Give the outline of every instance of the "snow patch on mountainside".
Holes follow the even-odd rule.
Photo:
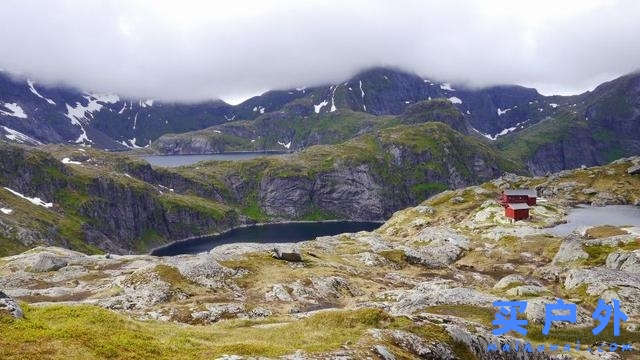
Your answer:
[[[88,138],[84,126],[89,120],[88,116],[93,117],[93,113],[99,111],[103,108],[103,104],[116,103],[120,100],[117,95],[107,94],[91,94],[87,96],[82,96],[88,101],[87,105],[83,105],[77,101],[74,107],[67,104],[65,104],[67,109],[65,116],[70,119],[72,124],[80,127],[82,133],[80,135],[74,142],[77,143],[94,142]]]
[[[31,92],[38,97],[44,100],[50,104],[52,105],[56,105],[56,103],[52,100],[43,96],[36,90],[34,86],[34,82],[31,80],[27,80],[27,82]]]
[[[138,114],[140,113],[136,113],[134,117],[133,128],[133,130],[136,130],[137,122]]]
[[[89,98],[91,98],[95,100],[93,101],[101,102],[106,104],[110,104],[117,103],[120,99],[118,95],[112,94],[90,94]]]
[[[321,109],[325,106],[328,105],[328,101],[326,100],[325,100],[320,103],[316,105],[314,105],[314,109],[315,113],[320,113]]]
[[[19,118],[25,118],[29,117],[27,115],[21,107],[16,103],[4,103],[4,107],[10,111],[6,111],[0,110],[0,114],[11,116]]]
[[[287,149],[289,149],[291,145],[292,142],[290,141],[287,143],[286,144],[283,142],[278,141],[277,143],[282,146],[286,148]]]
[[[137,145],[136,141],[137,141],[135,137],[131,139],[129,139],[126,141],[122,141],[119,143],[126,147],[132,149],[138,149],[142,148],[141,146]]]
[[[506,113],[512,109],[510,108],[509,108],[502,110],[502,109],[498,107],[497,110],[497,115],[500,116]]]
[[[337,88],[337,84],[336,86],[333,86],[332,96],[331,100],[332,106],[331,104],[330,112],[332,112],[336,111],[335,100],[335,92]]]
[[[61,160],[61,162],[64,164],[70,164],[81,165],[81,163],[77,161],[72,161],[70,158],[66,157]]]
[[[488,134],[484,134],[482,135],[491,140],[496,140],[498,137],[503,136],[518,129],[521,125],[523,125],[529,121],[530,120],[525,120],[527,121],[520,122],[515,125],[515,126],[508,128],[503,129],[502,131],[498,133],[494,136],[492,136]]]
[[[8,215],[12,213],[13,211],[12,209],[6,208],[0,208],[0,212],[4,213],[2,214]]]
[[[154,100],[150,99],[144,101],[140,100],[139,105],[140,107],[144,108],[148,106],[150,107],[153,106]]]
[[[448,99],[451,103],[456,104],[462,104],[462,100],[457,97],[449,97]]]
[[[119,112],[118,110],[118,114],[121,114],[126,110],[127,104],[128,103],[124,102],[123,106]]]
[[[361,96],[363,103],[363,109],[366,113],[365,97],[365,93],[363,89],[363,84],[361,80],[359,82],[359,87],[361,92]]]
[[[2,126],[3,130],[6,132],[5,137],[9,139],[10,140],[15,141],[19,143],[27,143],[33,145],[41,145],[43,144],[39,141],[31,137],[13,129],[9,128],[5,126]]]
[[[442,90],[449,91],[457,91],[451,87],[451,84],[447,83],[443,83],[439,85]]]
[[[87,108],[82,106],[79,102],[76,107],[72,107],[66,103],[67,112],[65,116],[70,119],[71,123],[76,126],[79,126],[81,130],[81,134],[75,141],[75,143],[93,142],[87,137],[86,129],[85,131],[84,127],[83,122],[85,120],[85,113]]]
[[[4,189],[21,198],[25,200],[29,201],[34,204],[37,205],[47,208],[53,207],[53,203],[48,203],[42,200],[38,197],[28,197],[18,192],[6,187],[4,187]]]

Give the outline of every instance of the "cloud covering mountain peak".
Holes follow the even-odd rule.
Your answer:
[[[364,68],[383,65],[392,65],[427,76],[479,86],[501,83],[515,83],[539,86],[543,92],[569,92],[583,90],[614,76],[634,70],[640,63],[640,44],[635,37],[640,31],[640,3],[633,1],[540,1],[533,3],[505,1],[339,1],[308,2],[292,1],[183,1],[179,2],[135,1],[67,1],[50,2],[9,0],[3,5],[4,19],[0,26],[0,41],[3,45],[0,68],[25,74],[44,82],[61,82],[84,89],[122,94],[126,96],[186,101],[241,97],[265,90],[337,82]]]

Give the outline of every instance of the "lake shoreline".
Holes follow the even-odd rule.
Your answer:
[[[250,154],[290,154],[296,152],[292,150],[288,151],[278,150],[242,150],[240,151],[212,152],[210,153],[184,153],[174,154],[158,153],[132,154],[129,156],[137,157],[160,156],[191,156],[200,155],[204,156],[215,155],[219,155]]]
[[[165,251],[177,246],[204,239],[218,237],[226,235],[234,231],[251,228],[256,228],[277,225],[282,225],[327,224],[347,223],[350,224],[375,224],[382,225],[386,221],[382,220],[359,221],[357,220],[331,220],[309,221],[302,220],[296,221],[289,221],[269,222],[263,223],[243,224],[219,232],[195,236],[190,237],[174,241],[154,248],[149,251],[147,255],[156,256],[168,256],[166,255],[158,255],[159,252]]]
[[[567,215],[563,222],[552,227],[546,228],[550,234],[558,236],[566,236],[581,228],[607,225],[620,226],[640,226],[640,207],[634,205],[626,204],[598,206],[594,206],[589,204],[576,204],[568,209]]]
[[[239,151],[204,154],[139,154],[134,157],[144,160],[152,166],[161,167],[172,167],[189,166],[200,162],[209,161],[242,161],[251,160],[256,158],[269,157],[284,157],[293,154],[293,152],[270,150],[263,151]]]

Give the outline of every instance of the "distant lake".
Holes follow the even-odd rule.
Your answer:
[[[174,167],[190,165],[202,161],[214,160],[227,161],[232,161],[247,160],[260,157],[277,156],[282,156],[288,153],[274,152],[231,152],[227,153],[212,154],[200,155],[153,155],[143,156],[141,157],[153,166],[166,167]]]
[[[579,227],[586,227],[606,225],[619,226],[627,225],[636,226],[640,226],[640,207],[628,205],[612,205],[601,207],[581,205],[569,211],[567,219],[567,223],[558,225],[550,229],[554,235],[564,236],[569,234]]]
[[[211,236],[191,239],[173,243],[155,250],[150,253],[156,256],[170,256],[182,254],[195,254],[208,251],[219,245],[237,243],[293,243],[310,240],[323,236],[331,236],[343,233],[374,230],[381,226],[381,222],[334,221],[327,222],[305,222],[262,224],[236,228],[220,234]]]

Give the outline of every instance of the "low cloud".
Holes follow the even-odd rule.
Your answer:
[[[62,82],[79,88],[118,93],[127,96],[182,101],[194,101],[217,98],[235,99],[266,90],[338,82],[364,68],[383,65],[400,67],[427,77],[478,86],[506,83],[533,85],[545,93],[580,92],[602,81],[638,69],[640,65],[640,21],[640,1],[542,1],[530,2],[508,1],[402,1],[366,0],[334,1],[142,1],[130,0],[94,1],[61,1],[9,0],[2,3],[3,20],[0,24],[0,68],[21,73],[48,83]]]

